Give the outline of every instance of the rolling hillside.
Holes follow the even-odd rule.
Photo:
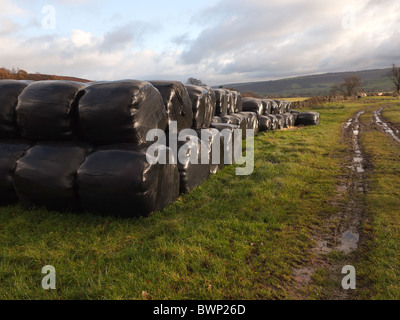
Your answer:
[[[296,96],[306,96],[327,95],[333,85],[341,82],[346,77],[353,75],[359,75],[364,81],[363,89],[368,92],[380,92],[393,91],[393,85],[387,75],[390,70],[389,68],[387,69],[378,69],[353,72],[347,72],[331,73],[312,75],[276,80],[244,83],[228,84],[222,86],[226,88],[233,88],[238,90],[241,92],[251,91],[263,96],[269,95],[285,97]]]

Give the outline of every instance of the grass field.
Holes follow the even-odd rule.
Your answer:
[[[293,270],[316,259],[314,234],[324,231],[324,222],[341,209],[332,205],[331,201],[336,195],[338,182],[343,173],[342,160],[348,150],[341,133],[342,125],[360,109],[370,105],[386,105],[392,101],[388,98],[372,98],[354,102],[330,103],[312,108],[321,113],[321,125],[259,134],[255,140],[255,172],[249,177],[235,176],[235,166],[227,167],[189,194],[183,196],[174,204],[148,218],[134,219],[122,219],[91,214],[63,214],[46,210],[24,211],[17,205],[0,208],[0,241],[2,248],[0,259],[0,299],[290,299],[295,297],[293,290],[295,283]],[[399,255],[400,217],[396,210],[399,204],[400,181],[399,148],[382,134],[373,132],[365,135],[362,140],[374,166],[374,174],[371,178],[371,194],[367,196],[369,211],[367,241],[357,261],[363,290],[360,296],[371,298],[393,298],[399,296],[400,288]],[[41,286],[41,268],[46,265],[54,265],[57,273],[57,290],[44,291]],[[312,283],[305,298],[319,298],[325,286],[329,287],[322,276]]]

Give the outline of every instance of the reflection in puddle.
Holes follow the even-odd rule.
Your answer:
[[[353,143],[354,155],[352,168],[355,172],[360,173],[366,172],[365,171],[362,164],[362,163],[364,159],[362,155],[359,143],[359,138],[360,130],[359,120],[360,116],[364,114],[365,113],[364,111],[360,111],[356,116],[353,123],[354,125],[353,134]],[[351,118],[346,125],[352,123],[350,120],[352,120]]]
[[[341,245],[337,248],[347,254],[357,249],[358,247],[359,238],[359,234],[356,232],[352,232],[348,230],[349,231],[344,232],[341,238]]]

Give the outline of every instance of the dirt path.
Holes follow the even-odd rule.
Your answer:
[[[366,216],[365,194],[368,188],[366,176],[373,170],[366,157],[360,144],[360,135],[365,125],[360,122],[360,118],[365,112],[365,108],[353,116],[343,127],[343,139],[348,146],[348,155],[343,161],[343,174],[338,185],[336,198],[332,200],[331,204],[339,208],[338,213],[329,217],[324,226],[325,233],[313,235],[317,244],[313,251],[317,255],[310,265],[294,271],[295,280],[293,294],[300,299],[306,299],[310,293],[306,289],[312,281],[312,275],[317,271],[323,269],[328,270],[327,274],[328,282],[332,284],[327,288],[323,288],[324,295],[320,298],[334,300],[345,300],[353,298],[354,291],[344,290],[341,285],[342,277],[342,268],[347,265],[354,265],[357,260],[357,250],[363,240],[361,229]],[[328,259],[327,254],[340,253],[341,259]]]
[[[374,121],[381,130],[390,136],[396,141],[400,144],[400,139],[399,130],[397,129],[392,125],[387,122],[382,115],[382,112],[384,108],[388,107],[389,106],[385,106],[374,111]]]

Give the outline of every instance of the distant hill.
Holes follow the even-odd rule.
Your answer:
[[[90,80],[78,78],[76,77],[65,76],[49,75],[37,73],[28,73],[24,70],[19,69],[15,70],[15,69],[10,70],[5,68],[0,68],[0,79],[5,79],[28,80],[32,80],[36,81],[43,80],[64,80],[82,82],[90,82]]]
[[[363,89],[367,92],[386,92],[394,90],[393,84],[387,76],[391,69],[377,69],[352,72],[345,72],[331,73],[303,76],[277,80],[242,83],[228,84],[223,85],[224,88],[232,88],[242,92],[250,91],[262,96],[291,97],[297,96],[304,97],[328,95],[330,90],[333,85],[338,84],[346,77],[354,75],[360,76],[364,82]]]

